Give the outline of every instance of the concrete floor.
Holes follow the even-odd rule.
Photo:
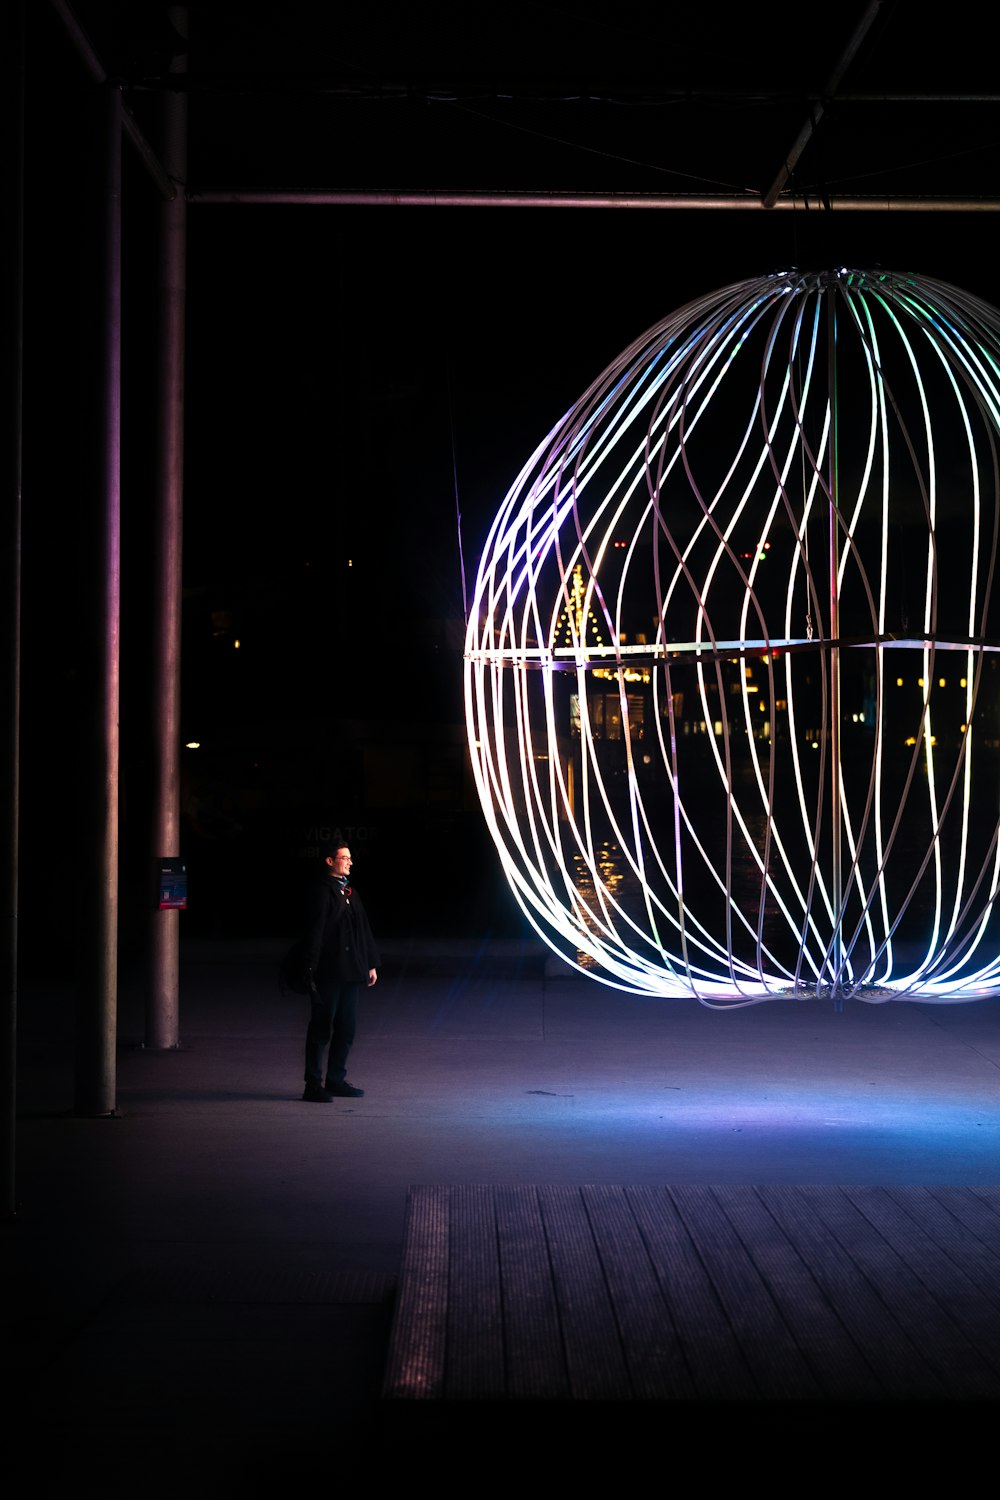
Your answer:
[[[7,1236],[17,1272],[13,1331],[22,1391],[21,1431],[46,1443],[43,1494],[72,1482],[77,1494],[266,1494],[281,1482],[325,1483],[348,1440],[387,1458],[376,1398],[401,1250],[407,1187],[420,1182],[998,1184],[1000,1176],[1000,1000],[945,1006],[780,1001],[719,1015],[690,1002],[637,1000],[580,978],[546,976],[528,944],[525,959],[463,951],[390,954],[379,985],[367,997],[350,1073],[366,1097],[319,1106],[300,1102],[305,1001],[279,994],[272,949],[191,949],[183,966],[182,1048],[165,1054],[141,1050],[141,994],[126,982],[121,1003],[117,1119],[72,1117],[72,997],[27,989],[22,1006],[18,1144],[20,1214]],[[300,1289],[337,1276],[340,1294],[314,1298]]]

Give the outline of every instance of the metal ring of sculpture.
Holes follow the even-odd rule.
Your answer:
[[[791,271],[745,281],[691,302],[638,338],[591,386],[535,451],[499,509],[479,568],[466,639],[466,715],[472,763],[485,815],[513,893],[534,928],[560,955],[604,983],[639,994],[695,996],[710,1006],[752,1002],[778,995],[963,1000],[1000,992],[1000,662],[994,589],[1000,519],[1000,312],[971,295],[923,276],[844,270],[816,274]]]

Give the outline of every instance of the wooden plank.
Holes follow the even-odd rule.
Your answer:
[[[969,1399],[1000,1400],[1000,1190],[942,1188],[466,1187],[411,1187],[399,1290],[383,1394],[402,1403],[485,1404],[510,1401],[630,1402]]]
[[[872,1399],[885,1393],[831,1300],[801,1254],[752,1187],[713,1189],[713,1194],[749,1254],[791,1334],[825,1396],[836,1399]]]
[[[624,1190],[677,1333],[697,1398],[738,1401],[755,1399],[759,1391],[709,1277],[694,1248],[677,1208],[665,1188],[631,1187]]]
[[[448,1286],[448,1188],[438,1186],[412,1187],[408,1192],[399,1296],[395,1311],[382,1395],[395,1399],[436,1400],[443,1396],[445,1381],[446,1330]]]
[[[1000,1312],[982,1293],[963,1267],[962,1247],[957,1246],[957,1236],[949,1230],[948,1239],[955,1254],[948,1255],[920,1222],[915,1211],[909,1212],[882,1187],[845,1189],[847,1195],[877,1230],[904,1255],[908,1266],[919,1279],[937,1304],[978,1354],[979,1360],[970,1359],[963,1370],[963,1381],[973,1379],[971,1394],[1000,1398]],[[913,1189],[906,1196],[915,1210],[923,1193],[922,1189]]]
[[[870,1223],[843,1190],[810,1189],[809,1199],[835,1238],[891,1308],[913,1342],[942,1379],[947,1396],[967,1398],[996,1396],[996,1379],[951,1318],[946,1315],[908,1264],[904,1242],[892,1243]]]
[[[710,1276],[719,1301],[725,1311],[763,1398],[782,1401],[819,1398],[822,1392],[749,1254],[709,1188],[688,1187],[667,1189]]]
[[[886,1188],[888,1195],[917,1221],[943,1250],[962,1267],[984,1297],[996,1308],[1000,1308],[1000,1221],[965,1189],[908,1189]],[[968,1223],[962,1209],[973,1201],[992,1220],[992,1244],[983,1238],[975,1206]]]
[[[936,1201],[940,1202],[998,1263],[998,1279],[1000,1279],[1000,1216],[977,1191],[964,1187],[938,1185],[930,1189]]]
[[[564,1355],[558,1309],[536,1189],[498,1185],[493,1191],[498,1246],[506,1364],[505,1393],[513,1400],[565,1399],[570,1396],[570,1383]]]
[[[622,1342],[633,1390],[637,1398],[645,1400],[685,1399],[694,1396],[694,1385],[656,1273],[622,1187],[584,1186],[582,1194],[603,1269]]]
[[[932,1399],[946,1396],[945,1386],[894,1316],[889,1302],[879,1295],[849,1255],[830,1233],[812,1201],[817,1190],[837,1193],[837,1189],[822,1190],[768,1185],[755,1190],[800,1254],[879,1381],[884,1395],[908,1399]]]
[[[989,1208],[1000,1218],[1000,1188],[976,1187],[968,1190],[973,1194]]]
[[[497,1399],[505,1393],[503,1326],[500,1286],[500,1273],[492,1188],[462,1184],[449,1189],[448,1296],[446,1330],[445,1396],[451,1400]]]
[[[580,1191],[571,1187],[545,1186],[537,1190],[554,1283],[571,1392],[576,1400],[627,1400],[633,1393],[605,1277]]]

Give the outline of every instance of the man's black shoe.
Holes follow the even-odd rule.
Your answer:
[[[327,1088],[331,1095],[338,1097],[349,1097],[354,1098],[363,1097],[365,1091],[361,1088],[355,1087],[345,1080],[340,1083],[328,1083]]]
[[[304,1092],[302,1098],[304,1102],[318,1102],[325,1103],[332,1102],[333,1094],[329,1091],[319,1085],[311,1084],[307,1084]]]

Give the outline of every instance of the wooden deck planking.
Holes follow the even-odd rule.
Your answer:
[[[443,1396],[446,1351],[446,1318],[449,1296],[448,1232],[451,1206],[449,1188],[425,1187],[408,1195],[406,1231],[394,1324],[402,1336],[391,1339],[384,1384],[398,1396],[431,1400]]]
[[[946,1393],[961,1390],[967,1397],[982,1398],[998,1395],[998,1384],[952,1318],[944,1310],[909,1263],[911,1255],[917,1254],[914,1242],[909,1236],[892,1242],[881,1233],[841,1189],[815,1189],[808,1200],[858,1268],[900,1320],[910,1338],[942,1380]]]
[[[692,1377],[695,1395],[704,1399],[750,1400],[757,1394],[756,1385],[729,1320],[672,1198],[661,1189],[631,1188],[625,1191],[641,1232]]]
[[[973,1189],[431,1186],[411,1189],[400,1288],[383,1392],[386,1399],[445,1402],[686,1403],[693,1401],[781,1402],[1000,1399],[1000,1191]]]
[[[819,1397],[821,1391],[790,1329],[781,1317],[766,1283],[710,1188],[692,1187],[681,1190],[667,1189],[678,1208],[696,1250],[707,1270],[757,1385],[758,1393],[772,1399],[787,1400]]]
[[[640,1227],[621,1187],[586,1187],[582,1192],[597,1250],[605,1272],[609,1296],[616,1314],[633,1394],[641,1400],[680,1399],[694,1395],[693,1380],[653,1263],[646,1250]]]
[[[578,1189],[558,1186],[537,1188],[551,1264],[571,1395],[575,1400],[614,1400],[629,1397],[632,1393],[614,1306],[609,1297],[604,1269],[592,1234],[583,1199]]]
[[[848,1196],[890,1243],[907,1242],[907,1262],[935,1302],[982,1359],[986,1385],[994,1389],[1000,1370],[1000,1312],[975,1279],[975,1259],[966,1240],[959,1241],[949,1227],[934,1223],[928,1204],[920,1194],[909,1195],[910,1213],[882,1188],[848,1189]],[[944,1227],[944,1247],[929,1231],[936,1229],[939,1235]]]
[[[970,1198],[953,1198],[946,1196],[957,1190],[930,1190],[918,1196],[911,1192],[900,1196],[891,1187],[884,1190],[894,1202],[931,1236],[936,1242],[973,1280],[979,1292],[989,1300],[995,1308],[1000,1308],[1000,1220],[987,1208],[985,1222],[979,1220],[974,1208],[968,1220],[962,1214]],[[997,1248],[991,1248],[989,1241],[991,1235]]]
[[[948,1395],[946,1386],[909,1337],[889,1305],[861,1272],[811,1208],[807,1195],[796,1187],[768,1187],[756,1190],[801,1259],[805,1263],[878,1382],[882,1396],[903,1399],[940,1399]]]
[[[491,1189],[470,1185],[451,1188],[448,1245],[449,1280],[445,1332],[447,1355],[444,1384],[445,1397],[451,1400],[478,1399],[505,1385],[501,1284],[495,1218]]]
[[[570,1396],[569,1379],[564,1358],[558,1308],[539,1203],[535,1192],[504,1186],[494,1188],[494,1197],[500,1265],[506,1359],[506,1396],[516,1400],[562,1399]]]
[[[928,1190],[935,1203],[939,1204],[961,1227],[961,1242],[967,1247],[965,1252],[976,1257],[983,1256],[990,1275],[995,1267],[996,1277],[995,1284],[1000,1286],[1000,1217],[978,1193],[962,1188],[943,1186]],[[968,1250],[974,1244],[976,1249]]]
[[[782,1230],[779,1223],[752,1188],[734,1188],[716,1194],[722,1209],[738,1234],[823,1395],[832,1399],[877,1398],[883,1388],[840,1314],[798,1246]]]

